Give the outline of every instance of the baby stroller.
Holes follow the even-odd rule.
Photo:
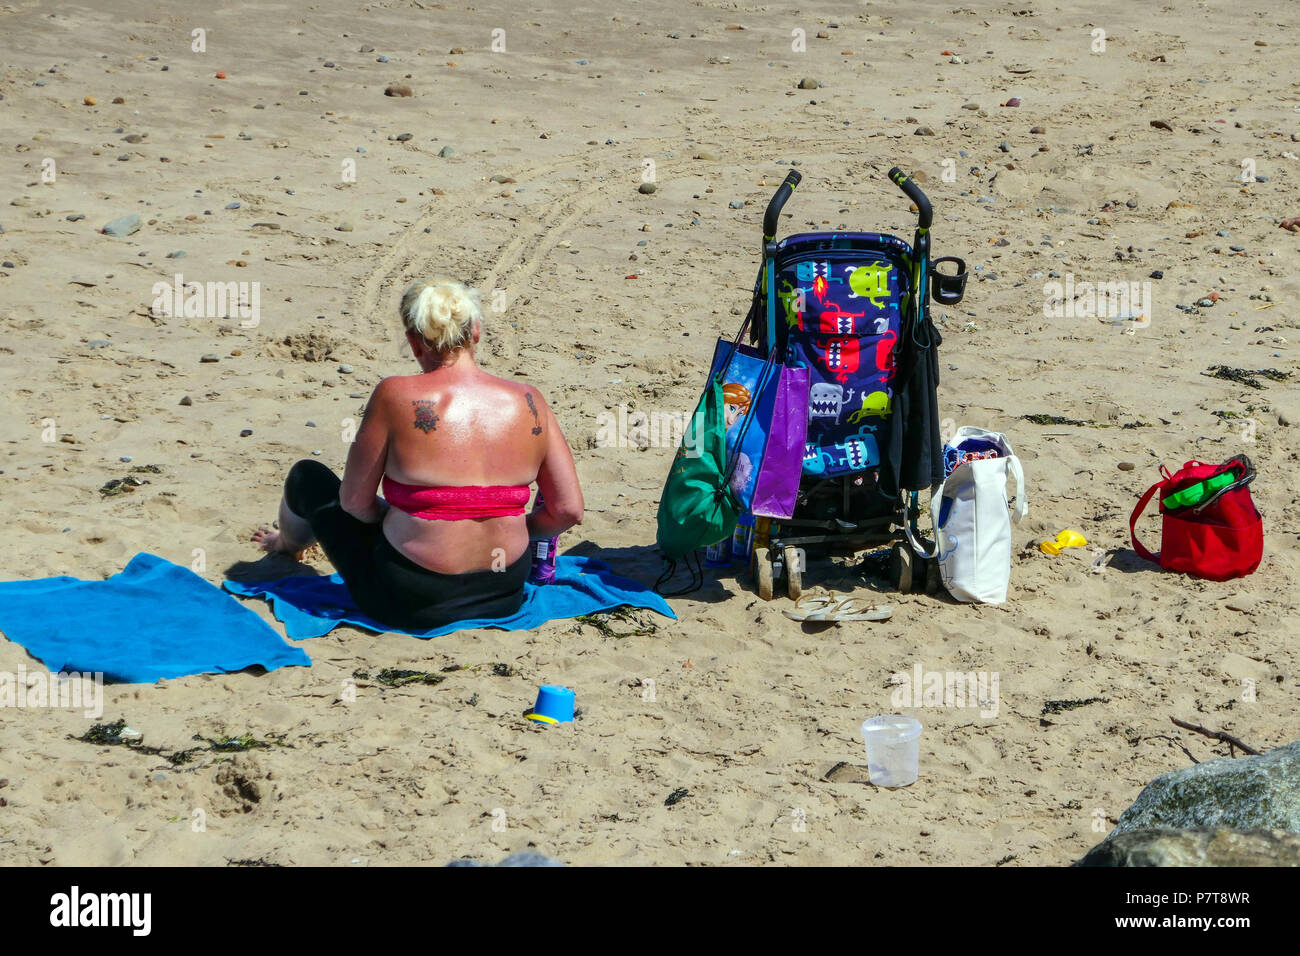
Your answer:
[[[901,592],[938,586],[938,566],[924,558],[918,530],[918,492],[943,481],[943,460],[937,404],[939,334],[929,319],[929,298],[948,306],[962,301],[966,279],[965,262],[952,256],[929,260],[931,204],[915,182],[895,167],[888,175],[918,208],[918,225],[912,245],[894,236],[871,233],[806,233],[775,240],[780,211],[803,177],[792,170],[768,204],[763,223],[763,260],[747,320],[751,341],[765,355],[792,367],[808,367],[810,380],[809,427],[796,505],[792,519],[755,519],[751,568],[760,597],[769,601],[779,583],[793,600],[800,596],[806,553],[855,555],[862,549],[892,543],[892,578]]]

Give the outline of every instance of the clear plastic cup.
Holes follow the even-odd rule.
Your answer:
[[[918,779],[919,739],[922,729],[922,723],[911,717],[896,714],[871,718],[862,724],[861,730],[865,743],[870,781],[873,785],[889,788],[909,786]]]

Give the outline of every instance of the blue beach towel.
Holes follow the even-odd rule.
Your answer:
[[[676,619],[667,603],[650,588],[612,574],[608,563],[582,556],[559,556],[554,583],[544,586],[526,585],[525,601],[518,612],[508,618],[463,620],[424,632],[404,632],[420,638],[430,638],[469,628],[494,628],[508,630],[531,630],[550,620],[575,617],[622,606],[645,608]],[[377,622],[360,612],[338,574],[326,576],[293,576],[265,582],[224,582],[224,587],[235,595],[266,598],[271,601],[274,616],[285,625],[288,637],[297,640],[321,636],[343,623],[378,632],[392,632],[396,630]]]
[[[150,553],[139,553],[120,574],[98,582],[63,576],[27,581],[0,582],[0,631],[42,661],[51,672],[103,672],[105,680],[126,683],[145,683],[203,673],[230,673],[258,664],[269,671],[288,665],[311,666],[310,657],[300,648],[288,644],[258,615],[187,569]]]

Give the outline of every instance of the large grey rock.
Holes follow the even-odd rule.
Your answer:
[[[1110,838],[1122,833],[1155,827],[1186,829],[1205,828],[1228,828],[1236,830],[1280,830],[1300,834],[1300,740],[1256,756],[1215,759],[1160,776],[1147,785],[1132,805],[1122,815]]]
[[[116,237],[127,237],[140,229],[140,217],[136,215],[128,215],[111,221],[103,226],[101,232],[105,235]]]
[[[1155,828],[1134,830],[1109,837],[1090,851],[1076,866],[1141,867],[1232,867],[1245,866],[1300,867],[1300,835],[1268,830],[1241,832],[1225,828],[1190,830]]]

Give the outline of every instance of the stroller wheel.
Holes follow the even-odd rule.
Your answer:
[[[802,595],[802,586],[800,560],[797,549],[791,546],[784,548],[783,556],[787,580],[787,592],[789,599],[797,601]]]
[[[912,590],[913,582],[913,554],[909,545],[905,542],[896,542],[892,549],[893,577],[897,590],[902,593],[908,593]]]
[[[773,564],[767,547],[755,547],[752,553],[751,569],[757,584],[757,592],[762,600],[769,601],[773,600],[774,577]]]

